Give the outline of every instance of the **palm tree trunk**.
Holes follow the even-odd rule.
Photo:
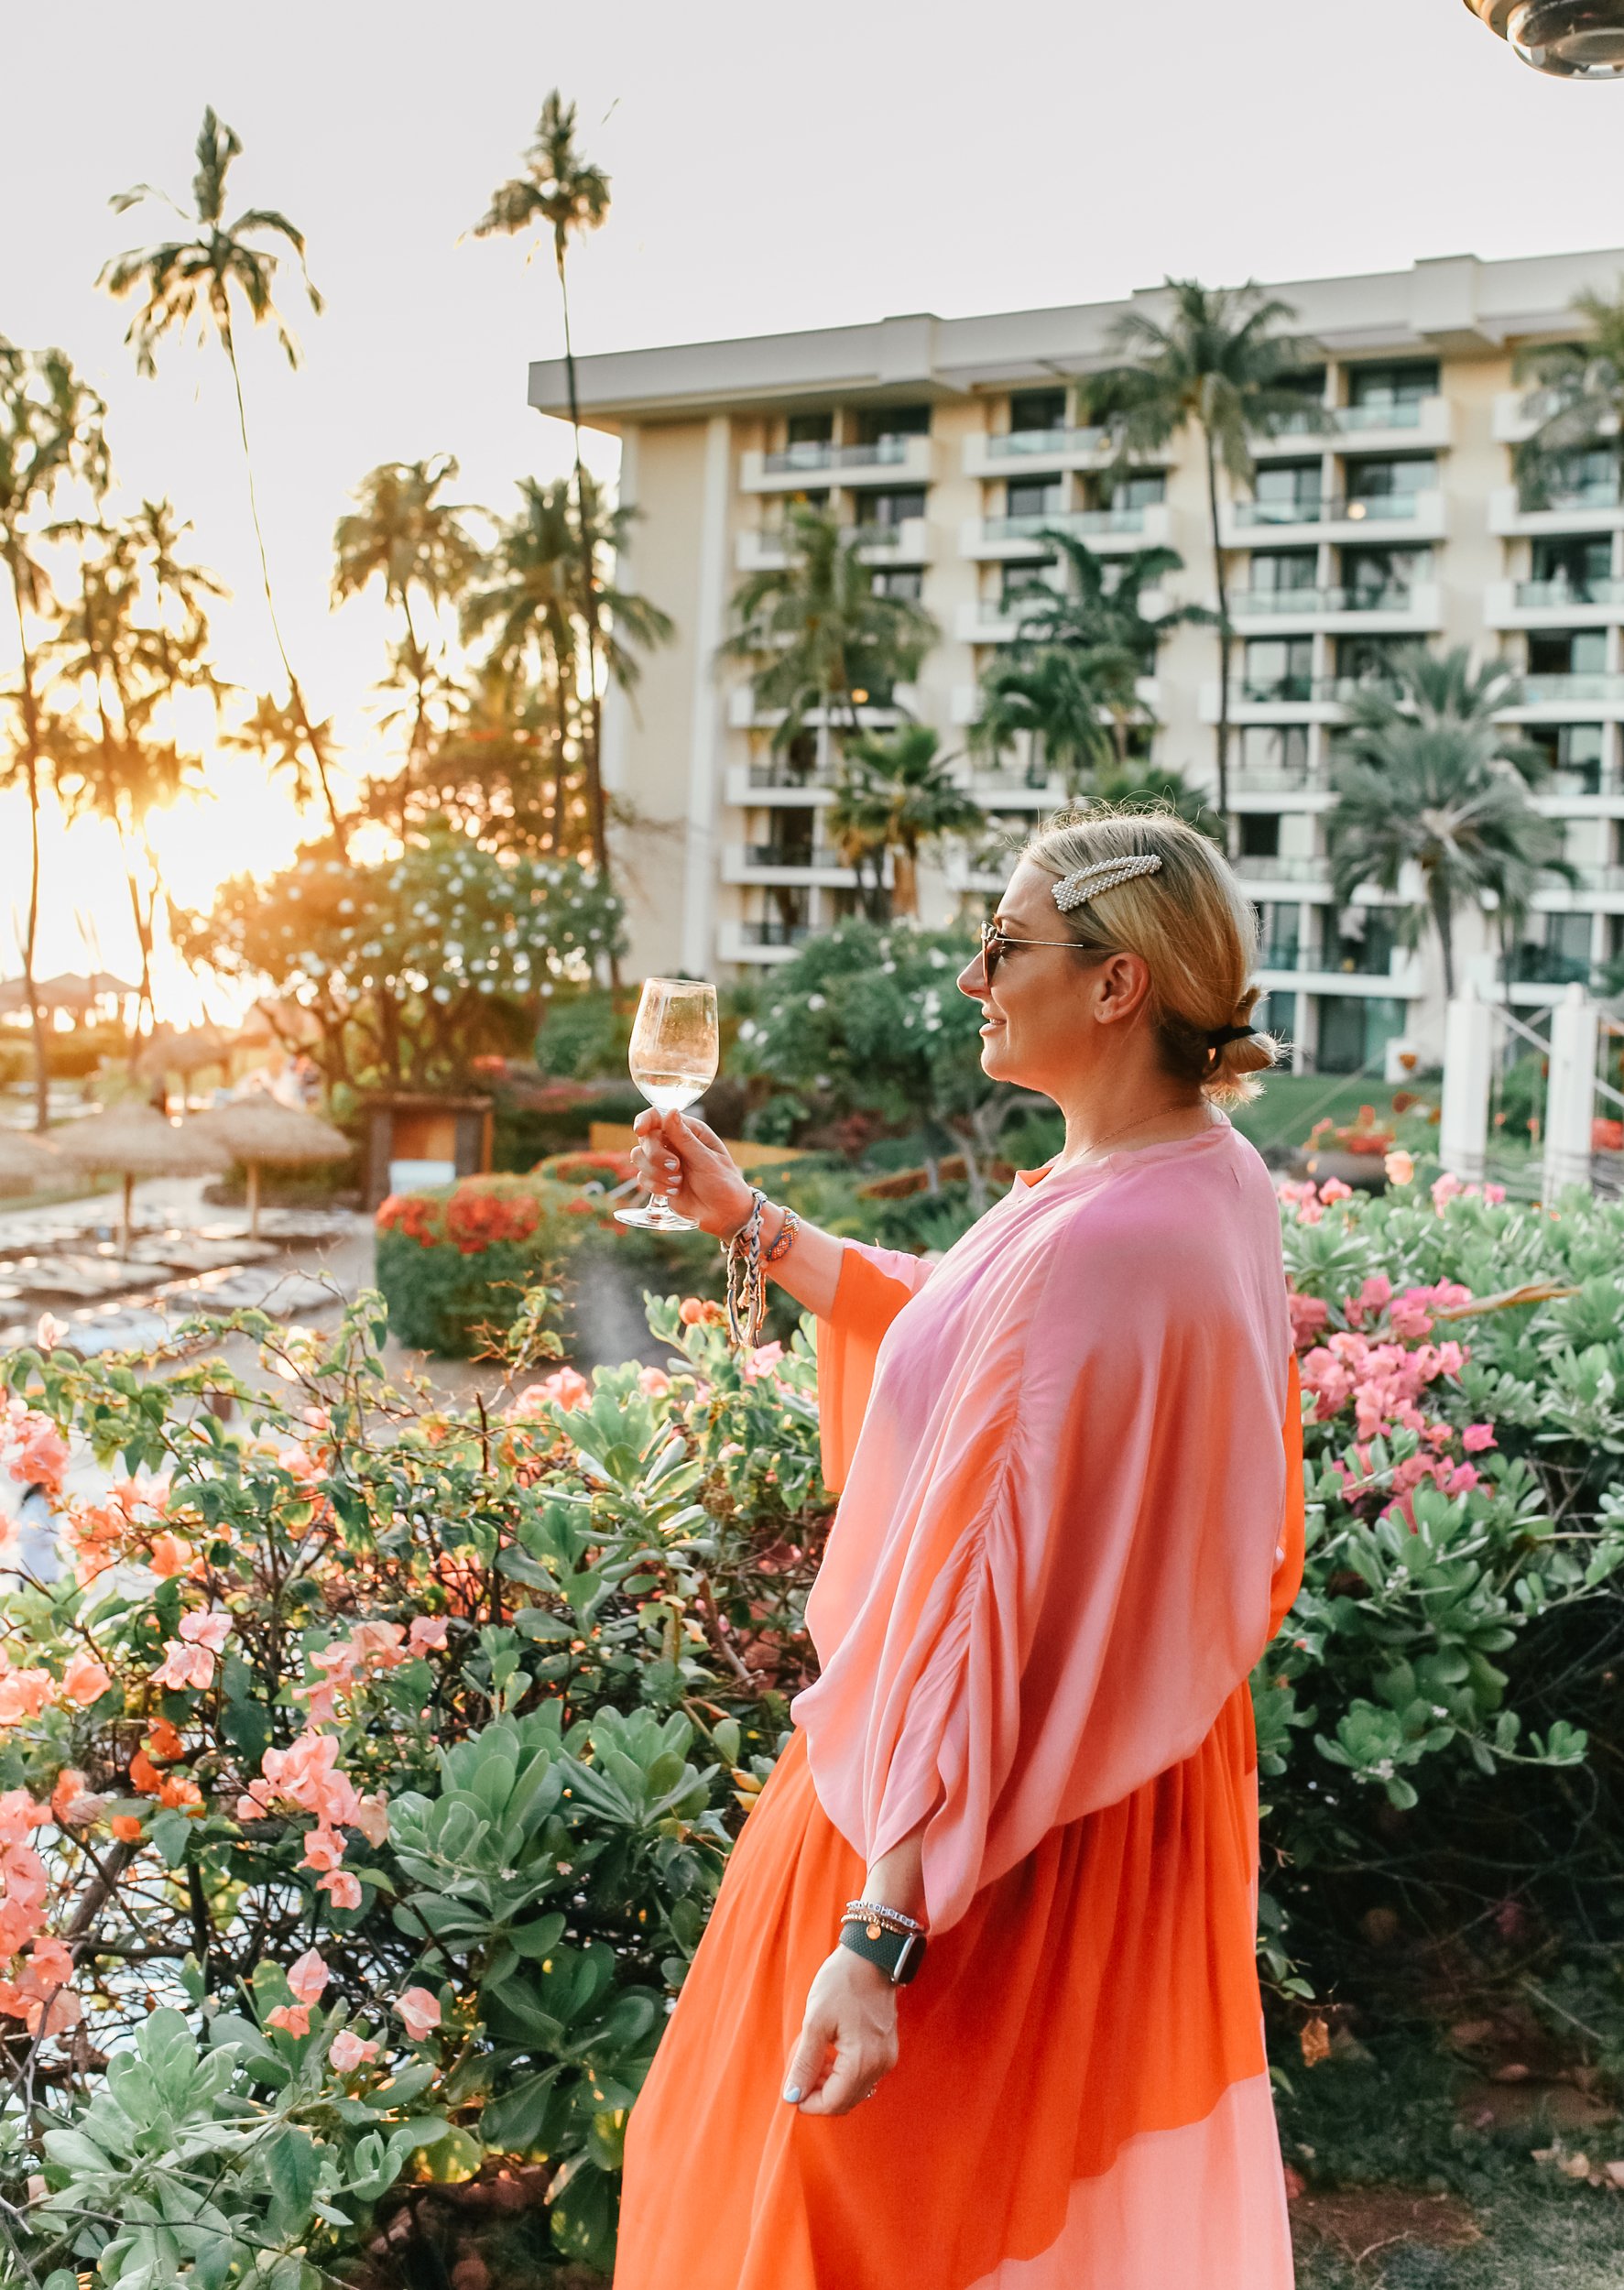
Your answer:
[[[905,919],[916,920],[918,915],[917,861],[915,853],[909,845],[899,841],[893,846],[895,857],[895,881],[894,910],[896,914]]]
[[[25,935],[20,950],[26,995],[29,1012],[34,1059],[35,1130],[42,1135],[49,1126],[49,1063],[43,1012],[37,998],[35,978],[41,872],[39,829],[39,780],[38,712],[32,650],[28,641],[16,565],[9,550],[6,556],[12,578],[20,653],[19,689],[23,724],[23,768],[29,811],[30,849],[29,891]]]
[[[1446,1001],[1454,999],[1455,989],[1453,936],[1453,909],[1450,900],[1441,890],[1435,878],[1428,895],[1440,943]]]
[[[300,683],[294,672],[279,626],[268,568],[268,561],[258,508],[242,385],[228,308],[220,316],[222,337],[232,373],[242,446],[244,453],[252,524],[256,542],[264,594],[273,636],[289,686],[289,696],[313,760],[334,837],[342,855],[347,856],[345,831],[332,790],[323,745],[312,725]]]
[[[1216,733],[1217,808],[1226,845],[1230,837],[1228,780],[1230,673],[1233,633],[1228,612],[1225,559],[1221,540],[1215,447],[1211,431],[1204,426],[1210,529],[1217,599],[1219,651],[1219,709]]]
[[[564,242],[561,234],[554,242],[562,314],[567,392],[572,436],[573,463],[588,666],[587,735],[583,749],[586,769],[589,826],[595,867],[606,889],[611,884],[606,835],[606,815],[601,772],[601,717],[597,682],[597,628],[595,563],[585,499],[576,373],[568,300]]]
[[[419,758],[426,740],[426,661],[417,641],[408,587],[402,587],[401,603],[406,623],[416,694],[414,719],[409,747],[400,812],[400,823],[403,839],[408,822],[409,800],[414,789]]]

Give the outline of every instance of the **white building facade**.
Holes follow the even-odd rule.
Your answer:
[[[1075,378],[1113,362],[1111,328],[1131,308],[1163,314],[1162,290],[1120,301],[950,321],[919,314],[861,326],[587,357],[576,365],[583,420],[621,439],[621,497],[638,513],[620,577],[673,616],[677,641],[648,657],[635,700],[612,691],[605,712],[604,773],[624,823],[616,841],[630,911],[631,968],[732,978],[776,963],[857,905],[857,884],[819,827],[834,776],[827,735],[784,752],[753,704],[747,669],[718,659],[742,576],[781,559],[785,504],[799,498],[830,507],[858,540],[878,583],[921,602],[941,637],[899,707],[932,725],[991,823],[986,846],[944,852],[921,870],[921,920],[973,925],[1003,884],[1008,842],[1065,798],[1019,751],[992,769],[965,751],[981,671],[1014,636],[1029,587],[1058,577],[1039,532],[1062,525],[1103,555],[1166,544],[1184,559],[1167,601],[1216,605],[1204,472],[1193,434],[1125,477],[1113,472],[1107,441],[1077,420]],[[1419,262],[1410,271],[1278,285],[1314,359],[1303,380],[1329,423],[1258,441],[1253,496],[1225,500],[1220,522],[1236,634],[1229,774],[1242,878],[1260,914],[1267,1023],[1292,1041],[1298,1067],[1345,1073],[1441,1052],[1443,1011],[1435,949],[1402,950],[1394,905],[1370,895],[1339,911],[1324,858],[1329,760],[1349,690],[1407,642],[1506,658],[1524,673],[1522,703],[1508,718],[1548,748],[1553,768],[1535,803],[1560,821],[1575,880],[1547,879],[1515,959],[1514,1001],[1537,1007],[1624,951],[1624,502],[1612,449],[1579,458],[1553,507],[1525,507],[1514,482],[1513,448],[1533,427],[1512,370],[1520,350],[1577,336],[1574,295],[1619,289],[1623,251],[1487,263],[1469,256]],[[1210,788],[1215,777],[1217,638],[1210,627],[1171,630],[1142,692],[1150,758]],[[1462,968],[1494,991],[1497,949],[1468,916]],[[531,367],[529,401],[555,416],[567,407],[561,364]]]

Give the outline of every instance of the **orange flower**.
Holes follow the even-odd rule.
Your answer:
[[[184,1754],[184,1745],[180,1735],[171,1723],[160,1717],[152,1721],[147,1739],[147,1746],[153,1757],[169,1761],[177,1760]]]
[[[139,1816],[133,1815],[123,1814],[113,1816],[110,1826],[114,1837],[122,1842],[131,1843],[137,1842],[143,1835],[143,1824]]]
[[[163,1776],[159,1773],[144,1750],[138,1750],[131,1761],[129,1771],[131,1784],[140,1794],[157,1795],[163,1787]]]

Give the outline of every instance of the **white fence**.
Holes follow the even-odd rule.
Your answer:
[[[1552,1008],[1549,1041],[1498,1003],[1484,1001],[1469,991],[1450,1001],[1446,1016],[1439,1150],[1443,1168],[1466,1181],[1481,1181],[1488,1166],[1490,1102],[1496,1061],[1497,1027],[1527,1039],[1549,1062],[1543,1129],[1542,1199],[1551,1205],[1567,1186],[1593,1183],[1593,1127],[1600,1097],[1610,1114],[1624,1104],[1624,1095],[1597,1074],[1603,1034],[1619,1030],[1578,984],[1570,984]]]

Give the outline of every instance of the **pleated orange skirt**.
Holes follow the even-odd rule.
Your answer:
[[[688,1978],[628,2121],[616,2290],[1289,2290],[1292,2274],[1283,2180],[1269,2085],[1254,1954],[1257,1795],[1250,1701],[1243,1685],[1195,1754],[1113,1806],[1052,1831],[1029,1858],[978,1892],[963,1920],[932,1942],[919,1979],[899,1991],[899,2063],[873,2096],[843,2118],[804,2117],[779,2096],[812,1977],[835,1942],[842,1905],[862,1890],[864,1863],[822,1811],[798,1731],[746,1822]]]

